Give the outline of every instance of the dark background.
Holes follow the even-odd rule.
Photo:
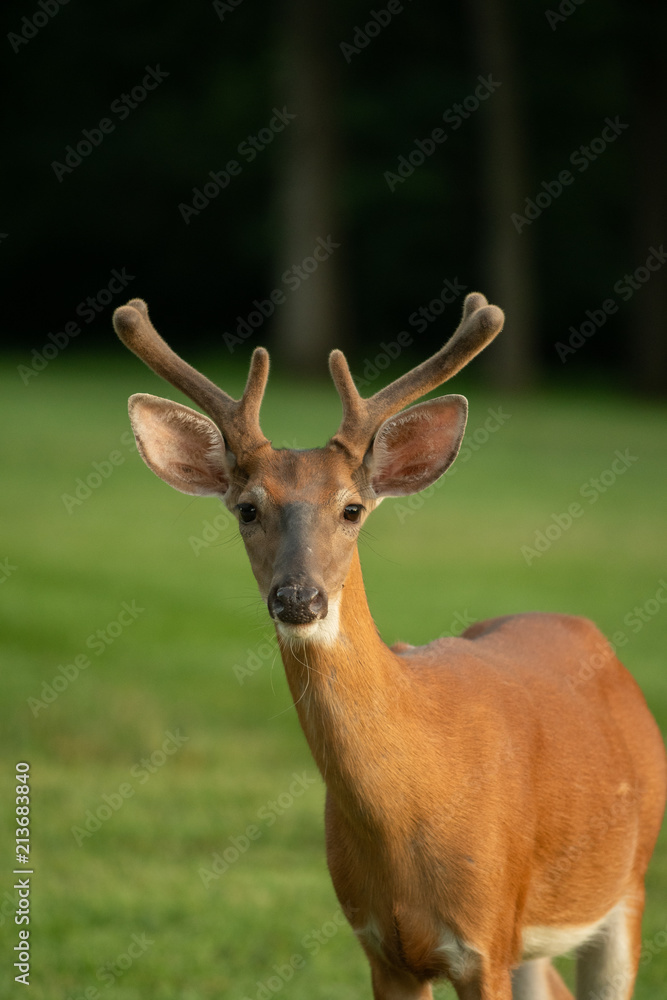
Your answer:
[[[416,354],[437,348],[457,323],[460,298],[418,336],[407,317],[438,295],[446,279],[483,292],[507,310],[506,332],[485,358],[487,373],[511,388],[566,374],[662,393],[667,383],[665,270],[657,270],[625,303],[613,288],[665,240],[666,7],[660,2],[480,0],[464,4],[406,0],[374,38],[363,27],[387,18],[385,4],[235,1],[220,3],[42,1],[5,4],[6,121],[4,135],[5,208],[0,227],[6,289],[2,336],[29,365],[53,335],[77,319],[76,306],[108,286],[114,268],[134,277],[81,331],[71,351],[112,350],[112,309],[136,294],[148,300],[158,329],[183,352],[189,345],[227,351],[223,338],[281,283],[281,274],[313,252],[317,236],[340,243],[334,255],[235,353],[244,358],[255,343],[266,343],[284,364],[324,373],[325,350],[344,345],[360,368],[403,329],[414,333]],[[185,222],[178,208],[234,157],[243,168],[200,214]],[[393,193],[384,176],[440,126],[449,136]],[[298,116],[251,163],[238,154],[239,143],[268,126],[276,106]],[[519,234],[510,219],[567,168],[575,179]],[[501,84],[456,131],[443,122],[443,112],[466,99],[488,75]],[[116,127],[59,181],[53,166],[106,117]],[[619,308],[563,362],[555,349],[611,297]],[[603,132],[607,117],[629,126],[581,173],[568,158]],[[169,75],[121,120],[110,105],[140,84],[149,65]],[[357,53],[340,47],[360,42],[359,27],[369,41]]]

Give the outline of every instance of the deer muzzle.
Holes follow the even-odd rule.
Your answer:
[[[286,583],[279,586],[272,587],[268,599],[268,608],[272,618],[283,623],[296,625],[307,624],[326,617],[328,609],[327,595],[317,587],[295,583]]]

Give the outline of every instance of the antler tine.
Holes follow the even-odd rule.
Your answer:
[[[268,375],[269,362],[267,352],[259,347],[253,353],[247,383],[241,400],[235,400],[176,354],[156,331],[149,317],[146,303],[141,299],[132,299],[125,305],[116,309],[113,315],[113,325],[119,339],[157,374],[185,394],[205,411],[216,423],[230,448],[238,458],[240,454],[246,454],[267,442],[259,426],[259,411]]]
[[[233,411],[223,430],[223,435],[231,434],[234,439],[243,442],[243,446],[240,450],[246,453],[268,442],[260,429],[259,414],[269,374],[269,355],[264,347],[256,347],[251,357],[249,372],[243,394],[239,401],[233,401]]]
[[[488,304],[484,294],[475,292],[466,296],[461,322],[453,335],[440,351],[369,398],[363,399],[356,388],[344,355],[339,351],[332,352],[330,359],[330,371],[343,405],[343,420],[332,441],[342,446],[357,457],[362,457],[383,421],[452,377],[486,346],[501,331],[504,321],[504,314],[498,307]]]

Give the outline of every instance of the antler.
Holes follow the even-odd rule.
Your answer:
[[[490,342],[501,331],[504,321],[504,313],[497,307],[489,304],[482,293],[470,293],[465,298],[461,323],[454,334],[441,350],[415,368],[367,399],[361,397],[355,385],[345,356],[338,350],[332,351],[329,360],[330,372],[343,405],[343,419],[337,432],[331,440],[361,460],[380,426],[386,419],[451,378]]]
[[[113,317],[114,328],[120,340],[157,374],[183,392],[209,415],[219,428],[229,448],[238,459],[268,442],[260,429],[259,412],[268,376],[269,356],[265,348],[256,348],[252,356],[247,382],[241,400],[235,400],[180,358],[159,335],[150,321],[146,304],[142,299],[133,299],[115,311]]]

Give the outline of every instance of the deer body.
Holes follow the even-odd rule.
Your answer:
[[[632,914],[660,824],[664,799],[664,773],[653,774],[652,761],[661,759],[662,740],[635,682],[609,650],[608,661],[590,682],[598,689],[573,692],[567,682],[586,660],[598,654],[604,639],[590,621],[554,615],[523,615],[477,624],[461,637],[442,639],[423,647],[394,652],[381,643],[365,602],[359,564],[355,558],[345,585],[336,638],[300,646],[281,638],[281,653],[301,724],[328,788],[326,822],[328,863],[337,895],[372,962],[387,964],[418,984],[442,975],[463,987],[489,961],[507,970],[525,960],[556,956],[589,941],[622,899]],[[645,747],[637,747],[637,732],[648,736]],[[640,942],[636,931],[628,927],[634,949]]]
[[[382,498],[417,492],[436,480],[455,458],[465,426],[466,404],[461,396],[447,396],[401,410],[466,364],[502,326],[502,314],[477,293],[467,297],[461,326],[449,343],[431,359],[368,400],[359,398],[342,355],[334,351],[330,366],[345,409],[340,429],[324,448],[301,451],[274,450],[259,430],[258,411],[268,371],[266,354],[257,348],[243,399],[232,400],[174,355],[154,331],[141,299],[117,310],[113,321],[121,338],[154,369],[204,407],[215,422],[184,406],[142,394],[131,398],[130,411],[138,447],[149,467],[174,487],[190,494],[219,496],[236,515],[258,586],[272,617],[298,717],[327,786],[326,835],[328,863],[338,898],[369,959],[375,1000],[428,1000],[433,979],[448,977],[462,1000],[566,1000],[570,994],[548,960],[576,949],[578,1000],[629,1000],[639,961],[644,877],[660,826],[666,798],[667,768],[662,738],[638,687],[592,623],[568,616],[529,614],[476,623],[459,638],[440,639],[423,647],[386,647],[377,633],[366,599],[356,545],[359,526]],[[571,682],[590,663],[597,667],[584,685]]]

